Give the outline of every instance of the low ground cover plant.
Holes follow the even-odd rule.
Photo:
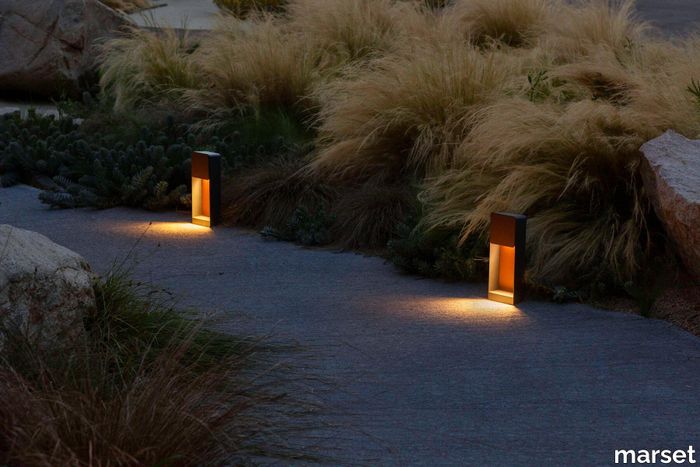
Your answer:
[[[164,109],[208,134],[251,134],[240,121],[267,122],[296,143],[278,146],[272,158],[249,151],[251,163],[229,179],[226,209],[230,222],[280,233],[303,212],[328,228],[328,241],[345,247],[381,250],[392,240],[391,256],[408,271],[450,271],[445,276],[483,277],[482,248],[491,211],[506,210],[528,214],[528,280],[533,284],[577,290],[593,283],[608,283],[608,290],[624,291],[629,281],[637,283],[644,268],[665,252],[665,240],[640,178],[640,145],[670,128],[690,138],[700,135],[700,102],[695,84],[700,80],[700,43],[693,37],[671,41],[663,38],[635,16],[633,2],[538,0],[456,0],[451,2],[342,0],[289,0],[277,14],[258,12],[243,22],[233,17],[223,19],[213,34],[196,38],[137,31],[106,45],[102,70],[102,88],[118,112]],[[423,237],[447,242],[423,249]]]
[[[274,370],[272,356],[278,352],[256,339],[231,336],[208,330],[198,321],[171,309],[169,303],[153,290],[130,280],[123,274],[113,274],[95,284],[97,308],[85,318],[85,336],[61,353],[39,351],[9,329],[1,329],[3,345],[0,354],[0,460],[3,465],[219,465],[223,463],[246,464],[266,458],[279,461],[306,458],[303,449],[285,445],[288,434],[302,429],[301,421],[310,406],[284,393],[284,382],[293,379],[281,366]]]
[[[189,205],[190,157],[194,148],[217,151],[225,156],[225,170],[232,173],[295,149],[303,153],[306,138],[285,116],[276,114],[266,117],[231,119],[218,134],[203,134],[163,112],[154,112],[147,117],[104,113],[94,101],[87,106],[81,103],[62,104],[60,108],[68,113],[58,118],[40,115],[31,110],[25,119],[18,113],[0,117],[0,186],[11,186],[17,183],[28,183],[44,189],[39,198],[49,206],[65,208],[88,206],[102,208],[130,206],[155,210]],[[74,120],[74,116],[84,118],[81,124]]]
[[[95,206],[104,208],[119,205],[142,206],[155,209],[179,205],[182,196],[186,194],[191,148],[186,138],[176,137],[168,127],[159,132],[144,127],[136,140],[105,138],[81,129],[69,118],[55,120],[51,117],[43,117],[31,112],[25,120],[17,114],[4,117],[0,122],[0,181],[3,187],[21,182],[32,183],[46,189],[41,195],[42,201],[57,207]]]

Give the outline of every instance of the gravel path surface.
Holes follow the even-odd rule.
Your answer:
[[[137,260],[135,276],[169,288],[183,303],[217,312],[218,324],[223,330],[272,334],[275,340],[297,342],[309,348],[309,365],[335,389],[322,396],[328,405],[326,421],[342,428],[325,431],[343,464],[391,465],[611,465],[614,449],[686,449],[691,444],[700,450],[700,405],[697,401],[700,384],[700,340],[668,323],[584,306],[526,302],[518,308],[484,301],[484,285],[450,284],[404,276],[378,258],[320,250],[308,250],[287,243],[267,242],[251,232],[224,228],[210,230],[189,225],[187,214],[146,212],[138,210],[49,210],[37,201],[37,190],[23,186],[0,189],[0,222],[40,232],[83,255],[98,272],[107,272],[113,263],[129,255]]]

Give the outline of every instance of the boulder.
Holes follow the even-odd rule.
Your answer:
[[[100,40],[131,23],[128,17],[104,5],[98,0],[47,0],[39,1],[17,0],[1,0],[0,5],[0,90],[25,92],[41,96],[59,96],[63,93],[78,95],[81,81],[94,70]]]
[[[0,326],[3,331],[0,335],[0,345],[4,345],[8,337],[24,337],[35,349],[55,351],[67,348],[84,333],[83,318],[87,312],[96,306],[93,284],[93,276],[86,261],[75,252],[54,243],[44,236],[34,232],[20,229],[7,225],[0,225]]]
[[[690,140],[672,131],[668,131],[661,136],[644,144],[641,149],[643,154],[642,173],[645,188],[650,197],[657,215],[662,222],[668,235],[675,243],[680,256],[689,270],[696,278],[700,280],[700,140]]]

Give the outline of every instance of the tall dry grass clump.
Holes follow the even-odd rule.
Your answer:
[[[71,381],[71,376],[42,368],[38,381],[32,381],[13,371],[3,371],[0,399],[0,429],[7,445],[4,459],[23,465],[152,465],[160,463],[194,465],[226,457],[225,448],[212,438],[212,433],[225,431],[232,418],[240,416],[245,410],[247,401],[234,402],[222,388],[226,383],[226,374],[211,371],[200,373],[178,363],[178,356],[184,349],[174,346],[168,350],[172,355],[162,356],[152,363],[144,363],[135,376],[114,394],[110,394],[111,387],[109,369],[98,369],[103,374],[93,374],[95,381],[87,380]]]
[[[307,105],[304,99],[309,93],[318,73],[317,68],[319,52],[310,47],[296,34],[289,32],[274,16],[264,15],[245,25],[233,18],[223,19],[215,30],[202,45],[198,51],[195,60],[204,83],[203,89],[189,94],[189,101],[195,108],[209,112],[269,108],[302,109]]]
[[[463,240],[487,231],[490,212],[509,211],[526,213],[530,217],[528,230],[529,270],[532,278],[540,282],[555,283],[573,283],[602,277],[624,282],[636,274],[652,247],[650,224],[653,217],[640,176],[640,145],[665,130],[665,121],[649,113],[642,114],[613,102],[584,100],[564,106],[548,103],[536,104],[518,97],[500,102],[486,111],[458,151],[463,166],[429,180],[422,195],[427,206],[425,223],[434,227],[449,226],[461,230]]]
[[[553,1],[548,0],[459,0],[444,13],[455,17],[465,35],[476,44],[486,44],[490,42],[498,42],[514,47],[533,45],[539,35],[545,31],[555,10]]]
[[[700,134],[699,122],[700,104],[697,93],[692,92],[696,83],[700,82],[700,40],[695,37],[690,37],[678,43],[656,43],[646,44],[635,54],[634,67],[638,84],[629,94],[631,98],[627,107],[631,111],[651,119],[662,129],[672,129],[690,138],[698,138]]]
[[[200,86],[200,78],[191,59],[191,54],[193,45],[186,34],[181,34],[172,29],[164,29],[158,32],[137,28],[133,28],[121,37],[113,39],[104,45],[101,58],[101,75],[100,84],[103,90],[114,97],[114,110],[122,111],[138,106],[156,105],[173,100],[187,90]]]
[[[342,194],[333,208],[334,223],[331,227],[331,233],[336,243],[345,248],[353,249],[357,248],[379,250],[385,248],[389,240],[397,236],[397,227],[408,219],[415,211],[415,195],[410,188],[403,183],[386,184],[381,181],[370,180],[366,183]]]
[[[153,290],[141,289],[117,273],[96,284],[97,309],[85,319],[85,337],[61,353],[39,352],[13,330],[0,329],[4,347],[0,350],[0,461],[3,465],[72,466],[145,465],[201,465],[244,464],[267,457],[271,459],[304,458],[304,449],[285,444],[285,437],[303,428],[295,422],[306,410],[306,405],[293,403],[281,388],[294,379],[280,367],[273,370],[258,367],[265,364],[265,351],[258,341],[215,333],[165,307]]]
[[[570,61],[582,56],[588,55],[593,51],[602,46],[621,56],[629,52],[630,48],[647,40],[645,34],[649,29],[648,25],[635,16],[635,0],[623,0],[619,2],[611,2],[607,0],[589,0],[572,4],[561,1],[547,28],[545,36],[546,47],[552,52],[559,61]]]
[[[328,208],[337,195],[337,189],[323,180],[315,177],[306,170],[304,161],[296,159],[280,159],[252,170],[239,177],[224,192],[224,218],[230,223],[258,228],[269,226],[276,228],[284,228],[297,208],[302,207],[312,210]]]
[[[372,69],[354,78],[335,81],[322,90],[319,131],[322,148],[312,163],[313,170],[320,176],[350,180],[360,180],[378,175],[390,178],[407,174],[423,174],[440,170],[451,165],[453,149],[462,139],[468,130],[469,116],[498,96],[508,84],[509,79],[518,66],[518,61],[499,52],[483,53],[465,43],[458,42],[442,47],[426,47],[409,53],[384,58],[372,64]]]
[[[391,0],[292,0],[287,7],[290,28],[302,36],[310,48],[322,50],[329,65],[341,65],[361,59],[388,52],[395,46],[395,39],[401,27],[402,8]]]

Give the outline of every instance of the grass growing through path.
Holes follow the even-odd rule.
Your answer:
[[[281,369],[268,372],[264,369],[266,349],[258,342],[209,331],[165,306],[153,293],[119,275],[112,275],[96,284],[97,309],[85,319],[86,337],[63,354],[42,354],[10,335],[3,336],[6,340],[0,355],[0,463],[10,465],[219,465],[223,463],[244,464],[255,458],[289,459],[305,457],[301,449],[291,449],[283,443],[289,430],[300,428],[296,420],[307,408],[284,393],[282,380],[288,377]]]

